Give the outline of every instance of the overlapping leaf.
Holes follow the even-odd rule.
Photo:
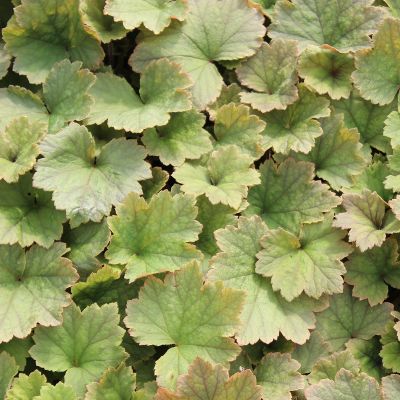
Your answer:
[[[188,0],[189,12],[183,24],[174,24],[159,35],[146,37],[137,47],[130,61],[135,71],[142,73],[146,65],[153,60],[165,57],[180,64],[184,70],[189,74],[194,84],[192,91],[195,105],[199,108],[203,108],[218,97],[222,86],[223,80],[216,67],[211,61],[224,61],[235,60],[253,55],[261,45],[265,29],[263,25],[263,17],[241,0]]]

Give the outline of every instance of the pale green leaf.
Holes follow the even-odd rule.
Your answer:
[[[24,247],[36,243],[47,248],[51,246],[55,240],[60,239],[63,229],[62,225],[66,220],[64,211],[56,210],[52,201],[50,193],[32,187],[32,175],[29,173],[19,178],[19,182],[10,184],[0,181],[0,244],[11,244],[18,243]]]
[[[283,110],[290,104],[294,103],[298,99],[296,64],[298,53],[295,41],[288,41],[280,39],[275,39],[270,44],[264,43],[257,53],[239,66],[236,70],[239,79],[242,84],[253,90],[252,92],[241,92],[240,95],[242,102],[250,104],[254,108],[264,113],[274,109]]]
[[[393,375],[395,374],[384,377],[382,380],[383,390],[383,396],[384,400],[396,400],[399,398],[400,394],[400,376],[398,375]]]
[[[282,38],[298,40],[300,49],[303,50],[310,45],[320,46],[326,44],[344,53],[370,47],[369,35],[376,31],[377,25],[385,14],[383,9],[371,7],[373,0],[344,0],[340,1],[322,0],[295,0],[291,2],[287,0],[279,0],[275,6],[272,17],[273,23],[270,27],[269,36],[273,38]]]
[[[329,345],[322,339],[321,335],[317,332],[313,331],[309,339],[305,344],[296,346],[292,353],[292,358],[300,362],[301,366],[299,370],[302,374],[310,373],[314,365],[319,359],[328,355],[330,351]]]
[[[259,214],[270,228],[277,228],[281,227],[293,233],[298,233],[301,223],[309,223],[321,221],[325,212],[329,212],[342,201],[330,191],[328,186],[318,181],[314,181],[314,169],[313,164],[306,162],[297,162],[293,159],[289,158],[278,166],[272,160],[268,160],[260,166],[261,184],[250,189],[248,197],[249,206],[245,211],[246,215]]]
[[[182,184],[182,190],[186,193],[198,196],[205,194],[212,204],[222,203],[235,209],[239,208],[242,202],[247,197],[248,187],[253,186],[260,182],[259,173],[252,166],[253,161],[251,157],[241,152],[239,147],[232,145],[227,145],[219,148],[211,153],[201,161],[192,163],[187,162],[181,166],[176,168],[173,176],[178,182]]]
[[[352,338],[357,338],[367,340],[371,339],[374,335],[378,335],[384,333],[386,324],[392,319],[390,313],[394,307],[389,303],[385,303],[371,307],[366,300],[360,301],[352,296],[350,287],[345,286],[342,294],[336,294],[330,297],[330,303],[328,308],[317,315],[317,324],[316,331],[320,333],[323,339],[331,345],[333,351],[337,351],[343,349],[345,344]]]
[[[309,330],[315,327],[315,318],[312,310],[318,309],[317,304],[304,296],[291,302],[286,301],[280,294],[273,291],[270,281],[255,272],[256,255],[261,249],[260,240],[267,231],[267,227],[259,217],[255,216],[250,218],[240,217],[237,226],[228,226],[224,229],[218,230],[215,234],[220,251],[211,261],[212,268],[206,277],[212,281],[222,280],[226,286],[236,289],[244,290],[246,294],[244,306],[241,316],[241,326],[236,335],[239,344],[252,344],[260,340],[268,344],[278,338],[279,333],[296,343],[303,344],[310,336]]]
[[[163,164],[180,165],[187,159],[198,159],[204,154],[212,150],[211,136],[203,127],[205,123],[205,117],[200,113],[194,110],[185,112],[172,114],[171,118],[167,124],[160,127],[147,130],[143,133],[142,141],[150,155],[154,155],[158,156]]]
[[[158,34],[168,26],[172,19],[182,21],[185,19],[187,11],[187,5],[185,0],[137,0],[133,1],[129,0],[107,0],[105,9],[104,10],[105,14],[111,15],[117,21],[122,21],[126,29],[132,30],[138,27],[142,24],[148,29]]]
[[[308,153],[315,144],[315,139],[322,135],[323,131],[317,118],[326,117],[330,115],[329,102],[326,98],[320,97],[310,91],[302,84],[299,88],[299,99],[284,110],[275,110],[261,116],[267,125],[263,135],[263,146],[267,147],[273,147],[274,152],[288,154],[291,150],[297,152]]]
[[[316,362],[312,369],[311,373],[309,374],[308,379],[311,384],[315,384],[319,382],[324,379],[335,380],[336,375],[342,368],[346,370],[356,374],[360,372],[360,368],[358,363],[352,354],[348,349],[343,351],[334,353],[329,356],[322,358]]]
[[[8,50],[15,59],[13,69],[20,74],[26,75],[31,83],[43,83],[54,64],[67,58],[73,61],[82,61],[85,68],[97,68],[102,61],[104,54],[99,42],[87,31],[82,22],[79,10],[79,0],[65,0],[61,2],[57,0],[38,0],[34,1],[24,0],[15,10],[14,14],[3,31],[3,36]]]
[[[63,383],[59,382],[56,386],[47,385],[42,387],[38,396],[34,396],[32,400],[78,400],[73,389],[71,386],[64,385]]]
[[[363,252],[376,246],[381,246],[385,239],[387,234],[400,231],[400,222],[394,221],[394,217],[391,210],[386,211],[386,204],[382,198],[375,192],[374,193],[365,188],[361,194],[344,194],[342,204],[345,210],[343,213],[336,214],[333,225],[345,229],[349,229],[349,242],[355,242],[358,248]]]
[[[241,101],[240,96],[241,88],[237,83],[233,83],[228,86],[224,85],[223,84],[220,94],[216,100],[212,103],[207,106],[207,111],[209,114],[211,121],[215,120],[216,113],[221,107],[230,103],[235,103],[233,104],[239,105],[240,101]]]
[[[386,331],[382,335],[381,339],[382,349],[380,353],[383,362],[383,366],[387,369],[391,369],[393,372],[400,373],[400,342],[396,331],[394,328],[394,323],[392,322],[386,325]]]
[[[400,82],[399,74],[400,70],[399,64],[400,54],[399,42],[400,40],[400,20],[392,18],[387,18],[380,26],[378,31],[374,38],[373,48],[357,53],[355,57],[356,70],[352,75],[356,87],[360,90],[361,96],[375,104],[385,105],[391,103],[397,94]]]
[[[358,374],[354,374],[342,368],[335,377],[335,381],[329,379],[325,379],[315,385],[310,386],[306,391],[307,400],[381,400],[381,392],[378,382],[373,378],[364,373]]]
[[[172,196],[170,192],[163,191],[153,196],[148,204],[144,199],[133,193],[127,196],[124,201],[116,207],[116,215],[108,217],[108,223],[113,235],[105,257],[113,264],[126,264],[126,277],[133,282],[138,278],[159,272],[172,271],[180,268],[191,260],[201,258],[201,253],[190,243],[197,240],[202,226],[195,220],[197,213],[193,198],[183,194]]]
[[[95,81],[95,76],[88,69],[81,69],[83,63],[79,62],[72,63],[68,60],[64,60],[54,65],[50,71],[43,85],[43,95],[46,106],[50,114],[49,123],[49,132],[56,132],[65,126],[67,122],[74,121],[80,121],[88,116],[90,109],[93,104],[93,99],[88,95],[88,91]]]
[[[135,376],[133,373],[131,368],[122,364],[116,368],[111,368],[106,370],[98,382],[92,383],[87,386],[87,392],[85,396],[85,400],[132,400],[132,395],[135,388]]]
[[[17,374],[18,370],[18,366],[14,358],[4,351],[0,352],[0,398],[5,399],[5,394],[9,388],[13,377]]]
[[[145,129],[167,124],[170,118],[170,113],[185,111],[191,109],[190,94],[187,90],[191,85],[189,78],[174,64],[165,59],[151,62],[144,70],[140,79],[140,90],[138,95],[132,86],[123,78],[109,72],[96,74],[97,80],[88,93],[94,98],[94,104],[87,119],[88,124],[100,124],[106,121],[111,128],[134,132],[141,132]]]
[[[20,374],[12,383],[12,387],[6,394],[5,400],[33,400],[34,397],[40,395],[41,388],[49,385],[46,381],[46,377],[36,370],[29,375],[24,374]]]
[[[354,177],[361,174],[367,165],[368,160],[362,148],[362,144],[359,142],[360,136],[356,129],[349,129],[344,125],[343,116],[339,113],[327,118],[320,119],[320,123],[324,134],[316,139],[315,145],[308,154],[290,152],[290,156],[298,160],[309,161],[315,164],[316,175],[320,178],[326,180],[330,184],[333,189],[339,190],[352,185]]]
[[[11,61],[11,57],[5,48],[3,43],[0,43],[0,79],[1,79],[7,74]]]
[[[98,380],[106,368],[116,366],[124,359],[126,355],[122,347],[120,346],[124,332],[118,325],[120,319],[116,303],[112,303],[99,307],[95,304],[86,308],[83,312],[74,304],[64,310],[62,326],[47,328],[40,327],[36,329],[33,338],[36,344],[31,348],[30,353],[37,365],[51,371],[66,371],[64,379],[65,384],[71,386],[80,397],[84,392],[86,384]]]
[[[298,371],[300,365],[296,360],[292,360],[289,353],[282,354],[280,353],[268,353],[261,361],[255,371],[257,382],[262,386],[264,398],[271,400],[291,400],[292,398],[290,392],[304,388],[304,379]]]
[[[194,105],[202,110],[210,103],[216,100],[221,91],[223,80],[215,65],[211,61],[229,61],[251,56],[261,45],[265,30],[263,23],[264,18],[254,9],[241,0],[188,0],[189,12],[184,22],[180,24],[173,24],[159,35],[155,36],[150,35],[140,42],[129,61],[136,72],[142,72],[147,64],[153,60],[165,57],[181,65],[184,71],[188,73],[194,84],[192,89]]]
[[[350,78],[354,68],[353,58],[349,55],[340,53],[330,47],[322,48],[312,46],[304,51],[300,56],[298,68],[299,74],[304,80],[305,84],[312,88],[319,94],[327,94],[333,99],[348,98],[351,92],[352,86]]]
[[[214,134],[216,140],[214,144],[216,148],[232,144],[240,147],[241,151],[249,155],[254,159],[260,158],[264,153],[266,148],[261,145],[262,139],[261,133],[265,130],[265,123],[255,115],[250,114],[250,108],[244,105],[239,105],[231,103],[222,106],[218,109],[215,115]]]
[[[40,159],[36,166],[37,171],[33,178],[35,186],[53,192],[53,199],[57,208],[66,210],[67,216],[73,219],[71,224],[73,227],[89,221],[100,222],[104,215],[109,215],[112,206],[122,201],[127,194],[131,192],[142,193],[142,189],[138,181],[151,177],[149,165],[144,161],[145,151],[142,146],[138,146],[135,140],[126,140],[125,138],[113,139],[100,149],[96,149],[96,145],[92,136],[85,127],[72,123],[57,134],[47,136],[40,146],[44,158]]]
[[[341,260],[349,255],[352,251],[352,247],[343,241],[346,232],[332,227],[333,213],[321,222],[302,226],[299,237],[283,229],[269,230],[261,240],[262,249],[257,255],[256,272],[266,277],[271,277],[272,286],[275,291],[279,291],[286,300],[291,301],[304,293],[311,297],[318,298],[325,294],[342,293],[343,281],[342,276],[346,271]]]
[[[12,85],[7,88],[0,88],[0,133],[16,118],[23,116],[35,121],[45,123],[47,128],[49,118],[47,110],[39,96],[33,93],[29,90],[22,87]]]
[[[42,137],[46,134],[46,125],[38,121],[30,120],[25,117],[21,117],[15,119],[6,127],[4,132],[0,136],[0,179],[4,179],[7,183],[17,182],[20,176],[26,173],[34,166],[37,157],[40,153],[38,143]]]
[[[149,345],[173,345],[156,363],[155,370],[159,385],[174,389],[179,375],[187,373],[189,365],[198,357],[217,363],[226,363],[236,358],[240,351],[239,346],[230,338],[239,326],[239,316],[243,301],[243,292],[223,287],[221,282],[203,284],[203,280],[198,267],[194,262],[182,270],[167,275],[164,282],[154,277],[148,278],[137,299],[127,303],[127,316],[124,321],[130,333],[140,344]]]
[[[63,308],[69,305],[71,301],[70,295],[65,290],[73,284],[78,278],[76,271],[69,260],[62,257],[67,251],[65,244],[57,243],[47,250],[38,246],[32,246],[26,253],[19,245],[9,246],[0,246],[0,297],[2,301],[0,305],[0,319],[2,323],[0,327],[0,342],[8,341],[13,337],[23,338],[30,334],[31,330],[38,324],[44,326],[61,325]]]
[[[157,392],[155,400],[223,400],[227,399],[232,400],[261,400],[261,387],[257,386],[255,377],[250,370],[243,371],[235,374],[230,377],[227,370],[220,364],[214,366],[210,363],[203,360],[198,357],[191,365],[188,370],[188,374],[181,377],[178,382],[177,391],[173,393],[166,389],[160,388]]]

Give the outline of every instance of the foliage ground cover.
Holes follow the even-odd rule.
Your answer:
[[[398,95],[400,84],[400,0],[0,0],[0,400],[400,400],[400,113]]]

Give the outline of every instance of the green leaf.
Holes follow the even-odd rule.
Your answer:
[[[19,178],[17,183],[10,184],[0,181],[0,244],[11,244],[18,243],[22,246],[29,246],[35,242],[44,247],[48,248],[53,244],[54,240],[58,240],[61,236],[62,232],[62,225],[66,220],[64,212],[56,210],[51,199],[51,194],[32,187],[32,177],[29,173]]]
[[[296,70],[296,61],[298,55],[296,41],[287,41],[280,39],[275,39],[270,44],[264,43],[257,53],[238,67],[236,72],[241,83],[254,91],[252,92],[242,92],[240,95],[242,102],[250,104],[254,108],[264,113],[274,109],[283,110],[290,104],[294,103],[298,97],[298,91],[296,85],[298,80]]]
[[[136,0],[133,2],[129,0],[107,0],[105,9],[104,10],[105,14],[111,15],[117,21],[122,21],[126,29],[131,30],[137,28],[142,24],[148,29],[158,34],[171,24],[171,20],[177,20],[182,21],[185,19],[187,11],[187,5],[185,0]]]
[[[384,136],[389,137],[393,148],[396,147],[400,146],[400,141],[398,137],[398,133],[400,128],[400,113],[396,111],[394,111],[388,115],[388,117],[385,121],[385,127],[383,132]]]
[[[327,94],[333,99],[348,98],[351,92],[352,86],[350,78],[354,68],[353,58],[349,55],[340,53],[330,47],[326,48],[321,48],[312,46],[304,51],[300,56],[298,68],[299,74],[304,80],[305,84],[313,89],[320,94]]]
[[[212,103],[207,106],[207,111],[211,120],[214,121],[216,114],[221,107],[230,103],[234,103],[238,106],[241,100],[239,95],[242,89],[237,83],[233,83],[228,86],[224,85],[223,84],[220,94],[216,100]]]
[[[309,340],[305,344],[301,345],[297,345],[292,353],[292,358],[300,362],[301,365],[299,371],[304,374],[310,373],[314,365],[319,359],[328,355],[330,351],[329,345],[322,339],[321,335],[317,332],[313,331],[310,336]]]
[[[382,198],[375,192],[374,193],[365,188],[361,194],[344,194],[342,205],[346,211],[342,213],[336,214],[333,225],[345,229],[349,229],[349,242],[355,242],[358,248],[363,252],[376,246],[381,246],[385,239],[387,234],[400,231],[400,224],[395,219],[391,211],[386,211],[386,204]]]
[[[127,280],[122,277],[119,269],[110,267],[109,265],[106,265],[90,275],[85,282],[77,282],[72,288],[72,296],[75,303],[82,309],[96,302],[100,306],[108,303],[117,302],[120,314],[123,315],[127,301],[137,296],[138,292],[138,285],[130,285]]]
[[[250,114],[250,108],[244,105],[239,105],[231,103],[222,106],[218,109],[215,115],[214,134],[216,141],[214,144],[216,148],[228,145],[237,145],[243,153],[250,155],[254,159],[260,158],[264,153],[266,149],[261,145],[262,139],[261,133],[265,130],[265,123],[255,115]]]
[[[80,274],[81,278],[100,267],[101,263],[96,257],[104,250],[110,239],[110,233],[105,219],[99,223],[89,223],[81,225],[74,229],[65,228],[64,230],[63,239],[67,244],[70,249],[68,256],[76,267]]]
[[[184,71],[188,73],[194,84],[192,90],[194,103],[197,108],[204,109],[206,105],[216,100],[221,91],[223,80],[215,65],[211,61],[229,61],[251,56],[261,45],[265,30],[263,23],[264,18],[244,2],[240,0],[188,0],[189,13],[182,24],[173,24],[159,35],[155,36],[150,35],[140,42],[129,61],[136,72],[142,72],[147,64],[153,60],[165,57],[181,65]]]
[[[155,400],[200,400],[204,399],[213,400],[261,400],[261,387],[256,385],[256,379],[252,372],[248,370],[237,373],[230,377],[227,370],[220,364],[214,366],[210,363],[205,361],[200,358],[196,358],[194,362],[189,367],[187,375],[182,376],[178,383],[177,391],[174,393],[162,388],[158,389]]]
[[[318,298],[325,294],[342,293],[343,281],[342,276],[346,271],[341,260],[349,255],[352,251],[352,247],[343,241],[346,232],[332,227],[333,213],[320,223],[303,225],[299,237],[283,229],[269,230],[261,240],[262,249],[257,255],[256,272],[266,277],[272,277],[271,281],[274,291],[279,291],[286,300],[291,301],[304,293],[311,297]]]
[[[383,396],[384,400],[395,400],[399,398],[400,394],[400,379],[399,375],[393,375],[395,374],[384,377],[382,380],[383,392]]]
[[[189,366],[197,357],[201,357],[205,360],[224,364],[236,358],[240,351],[239,346],[230,338],[239,327],[239,316],[243,301],[243,292],[223,287],[221,282],[203,284],[203,280],[198,267],[195,263],[191,263],[184,269],[167,275],[164,282],[154,277],[148,278],[137,299],[128,302],[127,309],[127,316],[124,321],[130,333],[140,344],[149,345],[174,345],[157,361],[155,370],[159,384],[171,389],[175,389],[178,376],[187,372]]]
[[[352,339],[346,344],[346,348],[350,351],[359,364],[361,372],[364,372],[378,380],[380,380],[386,373],[384,369],[382,364],[382,360],[379,354],[381,347],[378,336],[374,336],[371,340],[356,339]]]
[[[245,210],[245,214],[250,215],[256,214],[261,216],[268,226],[273,229],[280,227],[294,233],[298,233],[301,223],[309,223],[321,221],[324,213],[329,211],[340,203],[340,199],[331,192],[328,186],[318,181],[314,181],[314,169],[313,164],[306,162],[297,162],[290,157],[278,166],[272,160],[268,160],[260,166],[261,184],[250,189],[248,197],[249,207]]]
[[[388,6],[391,12],[394,17],[399,17],[400,15],[400,4],[399,0],[383,0]]]
[[[14,376],[18,373],[18,366],[14,358],[4,351],[0,352],[0,398],[5,399],[5,394],[9,388],[12,380]]]
[[[11,57],[8,52],[4,47],[4,43],[0,43],[0,79],[2,79],[7,74],[11,61]]]
[[[102,43],[108,43],[114,40],[121,39],[126,35],[127,31],[121,22],[114,22],[114,19],[110,15],[105,15],[103,11],[106,4],[106,0],[81,0],[79,5],[83,23],[92,30]]]
[[[290,392],[304,388],[304,381],[302,376],[298,371],[300,365],[296,360],[292,360],[289,353],[282,354],[280,353],[268,353],[261,361],[255,371],[257,382],[262,386],[263,390],[264,398],[268,398],[268,400],[288,400],[292,398]]]
[[[37,324],[48,326],[60,325],[62,321],[61,314],[64,307],[68,306],[71,301],[70,295],[64,291],[77,280],[78,276],[70,261],[62,257],[67,251],[65,244],[57,243],[47,250],[38,246],[32,246],[26,253],[20,246],[0,246],[0,296],[2,300],[0,307],[0,317],[2,321],[0,328],[0,342],[9,341],[12,337],[25,338]]]
[[[400,342],[396,331],[394,328],[394,323],[392,322],[386,326],[386,330],[383,334],[381,338],[382,349],[380,353],[383,362],[383,366],[387,369],[391,369],[393,372],[400,373]]]
[[[39,396],[34,396],[32,400],[78,400],[73,389],[71,386],[67,386],[60,382],[54,386],[49,385],[45,386],[42,386]]]
[[[400,264],[398,260],[398,246],[396,240],[390,238],[383,242],[382,247],[375,247],[363,253],[357,250],[351,255],[345,265],[347,270],[345,277],[345,281],[354,286],[353,295],[362,299],[367,299],[372,306],[383,302],[388,296],[388,285],[400,289]]]
[[[11,55],[15,57],[14,70],[20,74],[26,75],[31,83],[43,83],[54,64],[67,58],[73,61],[82,61],[84,67],[89,69],[98,67],[104,56],[100,43],[87,31],[82,22],[79,10],[79,0],[66,0],[61,3],[55,0],[39,0],[35,1],[23,0],[20,6],[15,9],[15,14],[9,21],[7,26],[3,31],[3,35],[7,48]]]
[[[65,384],[71,386],[79,396],[83,395],[86,384],[98,380],[106,368],[118,365],[124,358],[126,354],[120,345],[122,340],[124,330],[118,326],[120,317],[115,302],[99,307],[95,304],[86,308],[83,312],[74,304],[64,310],[62,326],[50,328],[37,328],[33,337],[35,344],[31,349],[30,353],[37,365],[51,371],[66,371],[64,379]]]
[[[212,281],[223,281],[226,286],[236,289],[244,290],[246,294],[244,306],[241,316],[241,326],[237,332],[236,336],[239,344],[252,344],[260,340],[268,344],[278,338],[280,331],[285,338],[297,343],[303,344],[310,336],[309,330],[315,327],[315,318],[313,313],[318,307],[317,303],[312,301],[304,296],[291,302],[286,301],[280,294],[273,291],[270,281],[255,272],[256,255],[261,249],[260,240],[267,231],[267,227],[259,217],[255,216],[250,218],[240,217],[237,226],[228,226],[224,229],[216,231],[215,235],[220,252],[210,261],[212,268],[206,277]]]
[[[399,74],[400,70],[396,60],[400,57],[400,51],[398,45],[400,38],[400,20],[387,17],[380,26],[378,31],[374,38],[373,48],[361,52],[355,55],[355,60],[356,70],[352,75],[356,87],[360,90],[361,96],[375,104],[385,105],[391,103],[397,94],[400,81]]]
[[[90,109],[93,104],[93,99],[88,95],[88,91],[95,81],[95,76],[88,69],[81,69],[83,63],[79,62],[72,63],[68,60],[64,60],[54,65],[50,71],[43,85],[43,97],[50,115],[49,124],[49,128],[50,132],[56,132],[65,126],[67,122],[74,121],[80,121],[88,116]]]
[[[299,85],[299,99],[293,104],[288,106],[285,111],[276,110],[263,115],[262,118],[267,124],[266,128],[263,135],[263,145],[266,147],[273,147],[275,152],[287,154],[292,150],[298,152],[307,153],[311,150],[315,143],[315,139],[322,135],[323,131],[319,123],[316,118],[326,117],[330,115],[329,105],[329,101],[323,97],[319,97],[307,89],[304,85]]]
[[[3,351],[8,353],[12,355],[16,362],[18,367],[19,371],[25,370],[26,360],[29,356],[29,350],[33,343],[30,337],[23,339],[13,338],[11,341],[7,342],[0,343],[0,352]]]
[[[192,85],[187,75],[181,72],[178,66],[164,59],[150,63],[144,70],[140,79],[140,90],[138,95],[130,84],[123,78],[109,72],[96,74],[97,79],[89,92],[95,102],[87,119],[87,124],[100,124],[107,121],[109,126],[114,128],[134,132],[141,132],[145,129],[167,124],[170,118],[170,113],[175,112],[187,111],[191,108],[190,93],[186,90]]]
[[[197,212],[193,198],[182,194],[172,196],[170,192],[163,191],[152,197],[149,203],[135,194],[128,195],[123,202],[116,207],[116,216],[108,216],[108,223],[113,235],[105,257],[113,264],[126,264],[126,278],[133,281],[140,277],[164,271],[173,271],[180,268],[191,260],[201,258],[201,253],[190,242],[197,241],[201,226],[195,219]]]
[[[159,167],[155,167],[151,169],[152,177],[148,179],[141,181],[141,184],[144,198],[147,200],[151,199],[152,196],[158,193],[163,189],[167,182],[169,178],[169,173],[163,170]]]
[[[12,387],[6,394],[5,400],[33,400],[34,397],[40,395],[41,388],[49,385],[46,381],[46,377],[36,370],[29,375],[24,374],[20,374],[12,383]]]
[[[333,189],[338,190],[352,185],[354,177],[362,173],[367,164],[368,160],[359,141],[360,136],[356,129],[349,129],[344,125],[343,114],[337,114],[319,120],[323,131],[323,135],[317,138],[313,149],[307,154],[290,152],[290,156],[298,160],[309,161],[315,163],[316,175],[320,178],[326,180],[330,184]]]
[[[369,36],[376,31],[377,25],[385,15],[384,10],[370,6],[374,0],[366,0],[361,2],[357,0],[345,0],[338,2],[327,0],[294,0],[290,2],[286,0],[278,0],[272,17],[273,23],[270,27],[269,34],[271,38],[282,38],[298,40],[300,49],[303,50],[310,45],[320,46],[326,44],[336,49],[342,53],[353,52],[370,46]]]
[[[343,368],[357,375],[360,371],[359,365],[357,361],[349,350],[344,350],[346,351],[336,352],[329,356],[322,358],[316,362],[312,369],[311,373],[309,374],[308,379],[311,384],[315,384],[319,382],[324,379],[336,380],[335,379],[336,374]]]
[[[37,157],[40,153],[38,143],[42,137],[46,134],[46,126],[42,123],[34,120],[30,121],[25,117],[19,117],[18,119],[14,119],[6,128],[3,134],[0,134],[0,179],[4,179],[7,183],[18,182],[19,176],[26,173],[34,166]]]
[[[234,215],[235,211],[229,207],[222,204],[212,204],[204,195],[197,198],[196,204],[198,208],[198,214],[196,218],[203,226],[203,228],[196,243],[197,248],[208,255],[212,256],[217,253],[218,249],[214,235],[215,231],[235,223],[236,219]]]
[[[336,113],[343,113],[345,124],[347,128],[357,128],[360,134],[360,138],[361,142],[373,147],[385,153],[390,147],[389,139],[383,135],[384,123],[389,113],[397,108],[397,100],[388,105],[382,106],[375,105],[368,101],[361,98],[357,92],[353,91],[348,99],[344,99],[332,102],[332,106]]]
[[[385,178],[384,184],[386,188],[391,189],[396,192],[400,192],[400,148],[396,146],[393,150],[393,154],[388,156],[389,162],[389,166],[391,170],[389,175]]]
[[[387,176],[390,175],[390,170],[387,163],[383,162],[380,158],[374,157],[371,164],[366,167],[361,174],[353,178],[353,184],[351,187],[342,189],[346,193],[356,193],[361,194],[364,189],[368,189],[372,192],[376,192],[383,200],[388,201],[393,198],[393,194],[392,190],[385,188],[384,183]]]
[[[106,370],[98,382],[92,383],[87,386],[87,392],[85,396],[85,400],[131,400],[133,392],[135,388],[135,376],[133,373],[131,368],[122,364],[115,368],[111,368]]]
[[[22,87],[16,86],[8,86],[8,88],[0,88],[0,133],[15,119],[19,117],[27,117],[32,121],[36,121],[45,123],[47,128],[49,118],[47,110],[39,96]]]
[[[391,319],[390,313],[393,307],[390,303],[385,303],[371,307],[366,300],[362,301],[352,297],[351,290],[348,286],[344,286],[344,290],[342,294],[333,295],[330,299],[330,305],[327,309],[318,314],[316,331],[320,333],[323,339],[331,345],[333,351],[341,350],[348,341],[353,338],[357,338],[367,340],[371,339],[374,335],[382,334],[385,330],[385,326]]]
[[[205,194],[212,204],[222,203],[237,210],[247,195],[248,187],[253,186],[260,182],[259,175],[257,171],[252,167],[253,159],[246,154],[241,152],[239,147],[232,145],[227,145],[219,148],[211,153],[200,162],[186,163],[176,168],[173,177],[182,184],[182,190],[186,193],[198,196]]]
[[[149,154],[158,156],[163,164],[167,165],[170,164],[175,166],[183,164],[186,159],[198,159],[204,154],[212,150],[211,136],[203,127],[205,123],[205,119],[204,115],[194,110],[185,112],[172,114],[168,123],[164,126],[147,130],[143,133],[142,141],[146,148]]]
[[[73,123],[57,134],[47,136],[41,144],[41,150],[44,157],[38,161],[34,178],[34,185],[45,190],[53,191],[53,199],[57,208],[66,210],[68,218],[72,218],[71,224],[72,228],[88,221],[100,222],[104,215],[109,215],[112,205],[118,204],[130,192],[142,193],[142,189],[138,181],[150,177],[150,168],[144,160],[145,152],[143,147],[137,145],[136,141],[123,138],[112,140],[100,149],[96,149],[94,138],[85,127]]]
[[[329,379],[323,380],[321,382],[306,389],[307,400],[381,400],[381,394],[378,382],[373,378],[364,373],[358,374],[353,374],[353,373],[342,368],[335,377],[335,381]]]

